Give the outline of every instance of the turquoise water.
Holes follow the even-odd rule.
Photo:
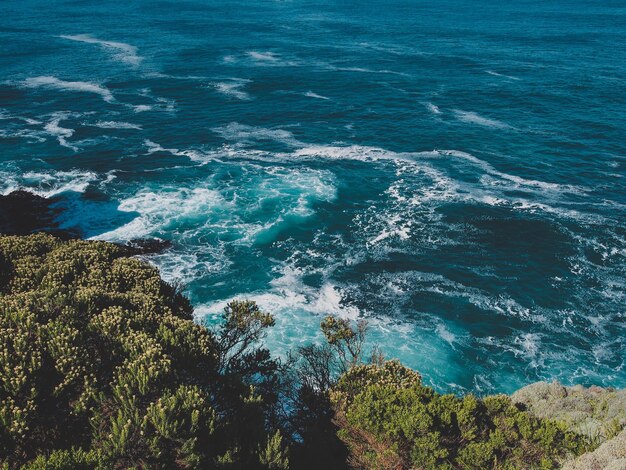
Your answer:
[[[248,297],[276,315],[277,325],[266,341],[277,353],[320,338],[317,326],[325,313],[370,319],[370,341],[419,371],[440,390],[510,391],[533,380],[558,378],[564,382],[626,386],[625,356],[626,285],[626,8],[622,2],[526,1],[496,5],[487,1],[310,1],[50,2],[27,0],[0,4],[0,192],[23,187],[53,198],[65,211],[59,221],[91,238],[117,241],[153,236],[173,240],[173,249],[150,258],[168,280],[184,283],[200,321],[212,322],[229,299]]]

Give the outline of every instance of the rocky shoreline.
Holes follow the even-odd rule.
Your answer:
[[[55,221],[55,217],[59,215],[60,211],[54,207],[54,201],[24,190],[17,190],[5,195],[0,195],[0,233],[8,235],[25,235],[36,232],[43,231],[50,233],[62,239],[80,238],[80,234],[74,231],[61,229]]]
[[[64,240],[83,238],[79,231],[60,227],[56,220],[62,211],[55,206],[56,201],[52,198],[45,198],[25,190],[17,190],[5,195],[0,195],[0,234],[9,235],[26,235],[38,232],[46,232]],[[144,255],[160,253],[171,247],[172,241],[155,238],[132,239],[124,244],[116,244],[127,250],[127,256]]]

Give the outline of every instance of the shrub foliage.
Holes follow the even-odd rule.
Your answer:
[[[62,242],[49,235],[39,234],[26,237],[0,237],[0,455],[11,467],[31,461],[31,468],[163,468],[234,467],[285,468],[289,461],[280,435],[265,428],[263,396],[248,379],[261,364],[267,367],[267,356],[257,350],[251,358],[238,341],[230,342],[244,322],[270,325],[271,318],[254,310],[249,318],[251,304],[233,302],[224,313],[224,324],[234,326],[216,334],[193,322],[190,302],[161,280],[156,269],[141,261],[123,256],[125,250],[109,243],[79,241]],[[222,372],[224,359],[228,357],[228,375]]]
[[[330,392],[340,436],[350,450],[350,463],[356,468],[379,469],[417,468],[422,469],[512,469],[557,468],[564,457],[586,450],[586,442],[577,435],[568,431],[558,423],[534,418],[513,404],[508,396],[498,395],[479,399],[472,395],[459,398],[453,395],[443,395],[422,384],[420,375],[395,361],[388,361],[381,365],[373,364],[356,366],[342,376]]]

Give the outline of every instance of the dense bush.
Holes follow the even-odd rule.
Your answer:
[[[367,325],[329,317],[321,325],[328,343],[303,347],[282,363],[272,357],[259,341],[275,320],[252,302],[236,301],[226,306],[220,326],[213,331],[193,322],[191,305],[178,291],[161,280],[156,268],[128,256],[125,248],[101,242],[61,241],[47,234],[23,237],[0,237],[0,463],[9,468],[43,469],[140,468],[281,468],[464,469],[554,468],[563,456],[582,452],[587,441],[558,424],[532,417],[504,396],[487,397],[442,395],[423,385],[419,374],[394,362],[384,362],[378,353],[365,366],[363,344]]]
[[[80,241],[62,242],[48,235],[40,234],[30,237],[0,237],[0,458],[12,466],[31,461],[30,468],[111,468],[146,467],[155,468],[240,467],[285,468],[288,460],[279,433],[268,431],[264,419],[265,396],[254,387],[250,379],[262,365],[265,377],[272,377],[271,364],[265,351],[250,347],[272,321],[269,315],[260,313],[253,304],[235,302],[226,309],[223,331],[213,333],[192,321],[192,310],[187,300],[159,278],[157,270],[138,260],[124,257],[125,250],[112,244]]]
[[[356,468],[379,469],[415,468],[424,469],[512,469],[555,468],[565,456],[578,454],[585,450],[586,442],[579,436],[566,430],[557,423],[531,417],[528,413],[513,405],[509,397],[503,395],[491,396],[481,400],[470,394],[461,399],[453,395],[442,395],[423,385],[420,375],[393,360],[380,365],[376,364],[356,366],[342,376],[330,393],[336,415],[335,419],[340,428],[339,435],[350,449],[350,463]]]

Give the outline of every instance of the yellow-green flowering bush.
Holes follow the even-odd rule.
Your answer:
[[[23,237],[0,237],[0,461],[9,467],[44,468],[285,468],[288,458],[279,433],[267,430],[262,409],[264,397],[235,370],[229,376],[220,372],[220,359],[230,354],[220,346],[221,337],[192,321],[192,308],[186,299],[160,278],[156,269],[139,260],[125,257],[123,248],[103,242],[74,241],[64,242],[44,233]],[[238,323],[260,313],[245,302],[234,302],[225,313],[227,325],[232,311],[236,311]],[[270,315],[264,314],[265,325],[272,323]],[[250,352],[237,350],[239,357]]]

